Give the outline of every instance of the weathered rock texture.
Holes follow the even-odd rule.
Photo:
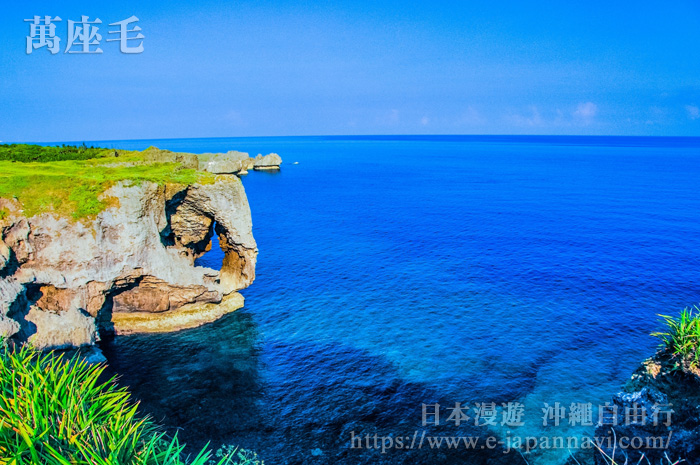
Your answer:
[[[49,214],[26,218],[13,200],[0,199],[0,207],[10,212],[0,223],[0,334],[31,343],[39,348],[66,348],[93,344],[103,332],[169,331],[200,325],[242,306],[243,298],[235,292],[246,287],[254,280],[257,249],[252,233],[250,209],[240,179],[235,176],[218,176],[213,184],[195,184],[190,186],[122,183],[112,187],[102,195],[113,199],[112,206],[90,221],[77,222]],[[194,266],[194,260],[209,250],[215,230],[225,255],[221,271]],[[153,161],[168,161],[172,158],[189,166],[195,162],[184,154],[153,150]]]
[[[251,163],[248,153],[234,151],[230,151],[224,154],[220,153],[215,154],[207,153],[199,155],[199,169],[216,174],[228,174],[237,173],[241,171],[246,170]]]
[[[234,151],[230,151],[226,153],[216,153],[218,154],[207,153],[199,155],[199,170],[206,171],[216,174],[247,174],[248,170],[253,169],[259,170],[272,169],[279,169],[282,162],[281,158],[278,154],[272,153],[265,156],[260,154],[254,158],[249,157],[248,153]]]
[[[244,300],[240,293],[235,292],[224,296],[220,303],[190,304],[185,304],[176,311],[157,314],[146,311],[127,313],[113,313],[112,320],[115,328],[120,328],[120,333],[124,334],[131,333],[141,333],[171,331],[196,327],[215,320],[243,306]]]
[[[199,163],[199,159],[196,154],[175,152],[159,149],[155,147],[150,147],[144,151],[144,161],[147,163],[179,163],[183,168],[190,169],[198,169]]]
[[[260,154],[255,158],[254,169],[257,170],[275,170],[279,169],[282,162],[281,158],[277,153],[272,153],[265,156],[263,156]]]

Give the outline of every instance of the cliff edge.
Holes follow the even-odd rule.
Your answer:
[[[696,366],[690,367],[669,348],[664,348],[642,363],[623,387],[607,404],[598,422],[595,432],[598,449],[595,454],[595,465],[604,465],[628,463],[645,463],[669,465],[679,463],[700,464],[700,377]]]
[[[239,291],[254,281],[257,246],[253,237],[250,208],[240,179],[235,174],[215,174],[201,169],[196,155],[175,153],[152,148],[142,152],[111,151],[108,157],[84,161],[63,161],[46,164],[7,162],[6,176],[0,175],[0,334],[43,349],[77,347],[94,344],[101,334],[170,331],[202,325],[244,305]],[[195,260],[209,250],[215,231],[225,255],[221,271],[195,266]],[[37,183],[44,189],[63,189],[68,191],[63,202],[60,192],[49,196],[52,204],[38,203],[27,185],[36,190]],[[75,196],[85,185],[88,193],[85,198]],[[30,176],[22,182],[23,170],[31,170]],[[13,183],[15,189],[10,196],[7,186]]]

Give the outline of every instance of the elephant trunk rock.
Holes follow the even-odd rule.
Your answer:
[[[210,184],[184,185],[122,182],[111,187],[103,195],[112,205],[90,221],[76,222],[48,213],[26,218],[14,200],[0,199],[0,206],[11,213],[0,221],[0,336],[11,337],[41,348],[68,348],[94,344],[100,334],[173,331],[205,324],[243,306],[243,298],[237,291],[249,286],[254,280],[257,248],[253,235],[250,208],[240,179],[233,175],[220,175]],[[224,257],[221,271],[195,265],[195,260],[209,250],[216,232]]]

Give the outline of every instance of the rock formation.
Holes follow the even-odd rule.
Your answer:
[[[144,161],[147,163],[179,163],[183,168],[190,169],[198,169],[199,165],[199,159],[198,155],[189,153],[173,152],[156,148],[151,146],[143,152],[144,156]],[[115,153],[118,157],[118,153],[116,150]]]
[[[206,171],[216,174],[247,174],[248,170],[253,169],[258,170],[279,169],[282,162],[281,158],[277,153],[272,153],[265,156],[260,154],[254,158],[249,157],[248,153],[234,151],[230,151],[226,153],[207,153],[199,155],[199,170]]]
[[[0,219],[0,335],[31,343],[38,348],[67,348],[94,344],[100,334],[161,331],[169,331],[201,325],[243,306],[243,299],[237,292],[254,281],[257,249],[253,236],[250,210],[240,178],[230,175],[220,175],[212,183],[186,185],[119,182],[105,191],[101,198],[110,200],[109,207],[90,220],[77,221],[47,213],[27,218],[16,200],[0,198],[0,208],[9,213]],[[211,172],[227,172],[235,163],[236,152],[202,161],[187,154],[150,149],[145,154],[149,162],[177,162],[187,167],[204,165]],[[194,266],[194,261],[209,249],[215,231],[225,255],[221,271]],[[247,156],[238,158],[241,166],[251,164]]]
[[[219,153],[215,154],[208,153],[199,155],[199,169],[216,174],[233,174],[247,169],[250,164],[250,158],[247,153],[234,151],[230,151],[224,154]]]
[[[677,367],[672,355],[662,350],[641,365],[634,373],[622,392],[617,393],[608,404],[595,432],[595,438],[601,449],[595,456],[595,465],[608,465],[614,454],[617,463],[639,463],[670,464],[682,459],[686,463],[700,463],[700,377]]]
[[[275,153],[271,153],[263,157],[260,153],[255,159],[254,166],[253,166],[255,170],[279,170],[282,162],[281,157]]]

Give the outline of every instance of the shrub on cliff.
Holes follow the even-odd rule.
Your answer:
[[[17,162],[44,162],[74,160],[85,160],[98,157],[103,156],[106,150],[101,148],[88,147],[84,144],[77,146],[64,145],[60,146],[45,146],[25,144],[0,144],[0,160],[5,160]]]
[[[676,368],[700,376],[700,310],[697,306],[692,309],[685,308],[678,317],[674,317],[665,315],[660,315],[664,320],[666,327],[664,331],[651,334],[661,338],[667,351],[670,353],[676,363]]]
[[[213,463],[210,452],[202,450],[194,459],[185,455],[177,437],[169,438],[149,419],[137,415],[137,404],[131,401],[129,392],[116,386],[113,379],[105,383],[98,381],[105,367],[101,365],[90,365],[78,358],[67,359],[53,354],[41,354],[28,348],[13,349],[1,348],[0,353],[0,464],[101,465],[203,465]],[[218,464],[258,464],[257,458],[238,453],[235,449],[219,459]]]

